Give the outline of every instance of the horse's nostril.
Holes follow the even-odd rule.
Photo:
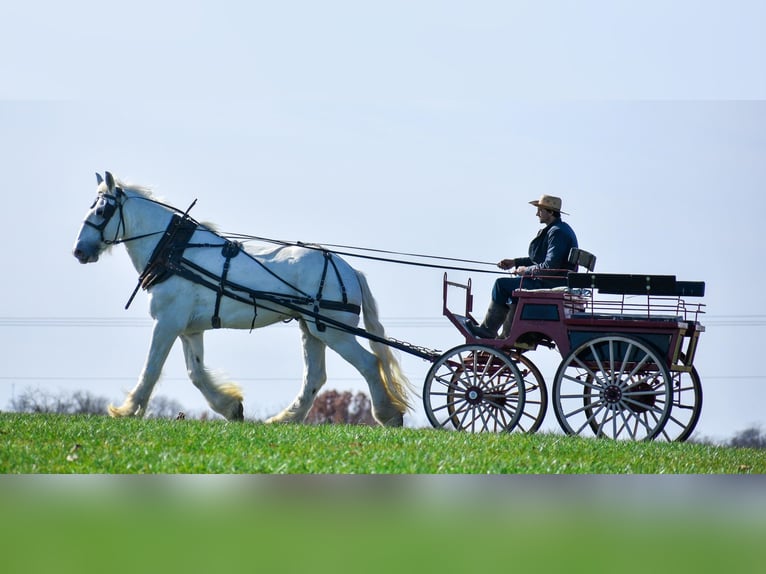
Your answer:
[[[88,262],[89,258],[87,254],[83,249],[79,248],[75,248],[73,251],[73,254],[76,259],[82,263],[84,263]]]

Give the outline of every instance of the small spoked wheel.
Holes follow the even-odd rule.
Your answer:
[[[425,411],[431,424],[435,427],[472,432],[510,432],[516,427],[523,413],[525,402],[525,385],[524,378],[514,361],[501,351],[484,345],[462,345],[444,353],[432,366],[425,379],[423,397]]]
[[[656,436],[655,440],[671,442],[671,441],[682,442],[688,439],[694,431],[699,420],[702,406],[702,389],[700,377],[696,369],[692,366],[690,372],[671,371],[672,387],[672,411],[662,431]]]
[[[559,365],[553,385],[553,399],[556,416],[561,427],[567,434],[603,437],[626,440],[650,440],[658,436],[666,425],[671,413],[673,381],[666,366],[664,357],[640,339],[625,335],[603,335],[590,340],[570,352]]]

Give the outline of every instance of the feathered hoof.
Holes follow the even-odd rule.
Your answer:
[[[269,418],[264,422],[267,424],[291,424],[299,422],[292,416],[288,413],[283,412]]]
[[[123,405],[120,407],[116,407],[110,404],[107,408],[108,413],[110,417],[115,418],[122,418],[127,417],[136,416],[133,405]]]
[[[240,422],[244,421],[244,410],[242,402],[238,402],[236,406],[230,416],[226,417],[228,421]]]
[[[379,421],[383,426],[388,427],[403,427],[403,413],[398,413],[384,421]]]

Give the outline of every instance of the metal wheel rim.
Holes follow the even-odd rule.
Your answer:
[[[515,363],[506,355],[494,348],[481,345],[462,345],[444,353],[432,366],[425,379],[423,397],[425,411],[430,423],[436,428],[462,430],[470,432],[510,432],[515,428],[523,412],[525,402],[524,379]]]
[[[693,366],[690,372],[683,372],[675,371],[671,372],[672,386],[672,410],[668,420],[659,434],[654,438],[658,441],[675,442],[682,442],[687,440],[695,429],[700,417],[702,405],[702,395],[701,378]]]
[[[518,367],[524,381],[525,395],[524,408],[516,428],[520,432],[532,433],[537,432],[542,424],[546,415],[548,404],[548,392],[544,378],[537,366],[527,357],[520,353],[514,353],[511,358],[519,363]]]
[[[671,394],[672,388],[671,379],[663,358],[656,350],[637,338],[625,335],[604,335],[590,340],[570,352],[559,366],[553,386],[554,408],[560,426],[569,435],[588,435],[625,440],[651,440],[661,432],[669,418],[672,406]]]

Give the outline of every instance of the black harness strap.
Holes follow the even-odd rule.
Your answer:
[[[325,255],[325,267],[323,273],[323,283],[326,272],[328,260],[333,269],[341,290],[342,302],[322,299],[321,294],[321,290],[317,297],[318,301],[319,307],[324,309],[349,312],[357,315],[361,313],[361,307],[355,304],[349,303],[346,288],[341,276],[335,260],[332,256],[334,252],[324,251]]]
[[[126,309],[130,306],[139,288],[147,289],[166,280],[172,276],[173,272],[172,267],[179,262],[188,243],[198,226],[194,220],[183,215],[174,214],[163,236],[157,244],[148,261],[146,267],[138,279],[138,283],[126,305]]]
[[[231,259],[237,256],[241,249],[241,243],[228,241],[224,245],[221,252],[225,259],[219,285],[216,291],[216,299],[213,318],[212,316],[212,327],[216,329],[220,328],[221,322],[219,315],[221,300],[225,292],[225,288]],[[255,319],[254,317],[253,324]]]
[[[251,295],[252,299],[253,311],[253,318],[251,323],[250,332],[252,333],[253,329],[255,328],[255,324],[257,317],[258,313],[258,309],[256,296],[253,292]]]
[[[318,315],[319,309],[319,303],[322,299],[322,294],[326,278],[328,265],[328,261],[331,260],[331,255],[327,251],[323,251],[324,257],[324,264],[318,290],[313,308],[314,313]],[[314,318],[316,326],[319,331],[325,331],[326,326],[320,322],[318,316]]]
[[[320,308],[331,310],[344,311],[353,313],[358,315],[361,311],[360,306],[348,303],[347,292],[338,268],[333,257],[333,253],[323,249],[324,259],[324,264],[319,286],[314,305],[314,313],[318,315],[315,320],[317,328],[321,331],[325,331],[325,326],[320,322],[318,313]],[[342,302],[327,300],[322,298],[323,291],[325,284],[329,265],[331,265],[334,271],[341,290],[342,298]]]
[[[326,259],[330,261],[341,289],[342,295],[342,300],[343,304],[347,304],[348,302],[347,294],[345,286],[342,280],[341,276],[334,259],[332,257],[332,253],[328,251],[325,251],[325,255]]]

